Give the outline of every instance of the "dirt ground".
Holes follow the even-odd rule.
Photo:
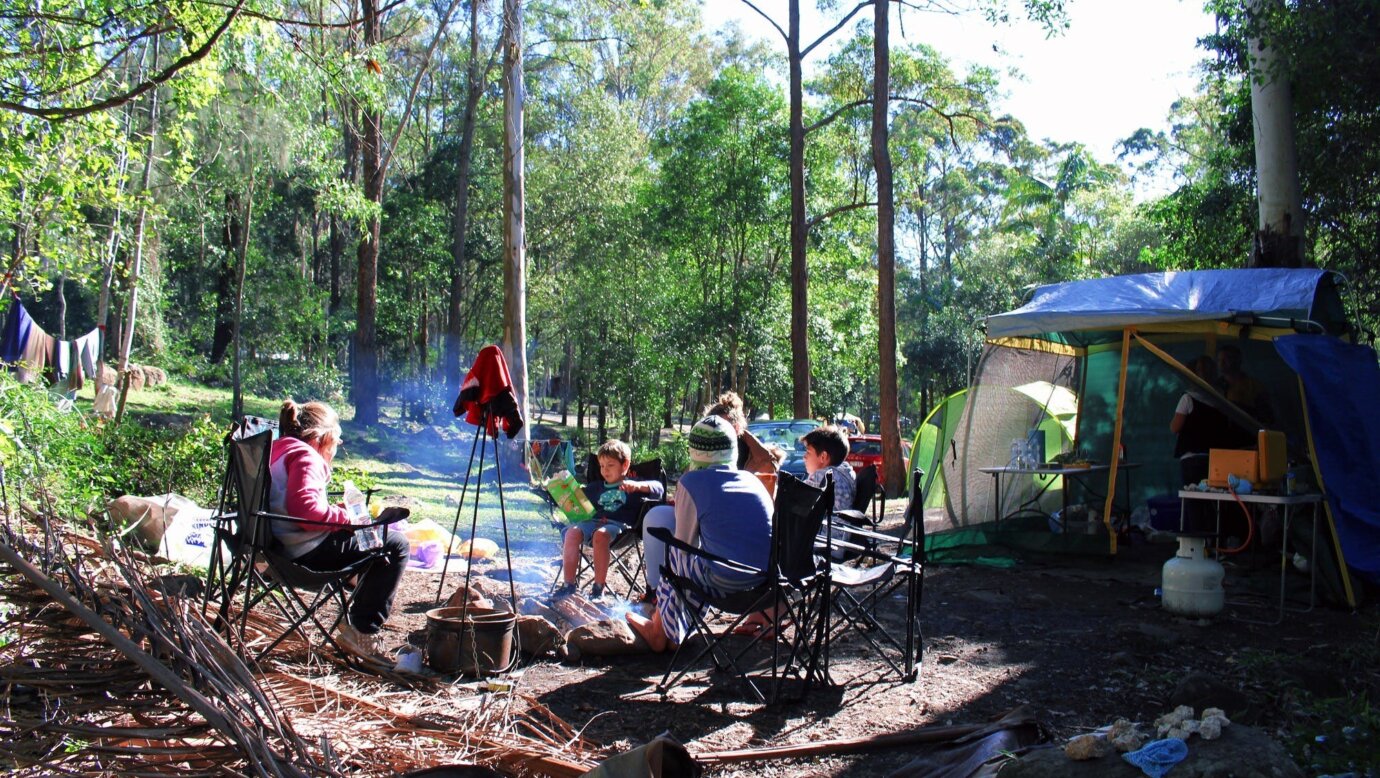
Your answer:
[[[1361,695],[1380,700],[1380,671],[1374,661],[1380,636],[1380,614],[1372,604],[1356,612],[1321,606],[1309,612],[1288,612],[1280,625],[1248,621],[1272,621],[1277,613],[1278,555],[1258,554],[1227,566],[1228,606],[1215,620],[1191,620],[1163,611],[1155,594],[1163,562],[1175,553],[1172,543],[1150,543],[1124,549],[1116,558],[1045,557],[1005,569],[976,565],[931,565],[924,574],[922,611],[924,657],[919,680],[913,683],[848,681],[877,667],[853,641],[836,648],[832,670],[835,686],[813,690],[803,702],[759,705],[731,677],[702,668],[663,700],[654,688],[667,666],[669,654],[585,659],[569,665],[545,658],[525,665],[518,684],[591,739],[619,752],[667,731],[698,753],[902,732],[926,725],[979,723],[1026,704],[1059,740],[1125,718],[1148,723],[1167,710],[1176,685],[1191,672],[1207,674],[1238,694],[1243,718],[1288,745],[1309,726],[1307,700]],[[713,775],[880,775],[907,763],[914,753],[893,749],[862,755],[736,763],[711,769]],[[409,572],[398,595],[398,611],[386,627],[388,643],[423,645],[426,638],[426,611],[435,602],[438,580],[435,574]],[[519,594],[542,594],[550,579],[534,573],[519,577]],[[1307,598],[1307,576],[1290,571],[1291,597]],[[902,604],[892,600],[882,611],[894,619]],[[1273,597],[1242,597],[1248,589],[1273,592]],[[463,579],[463,572],[445,582],[447,594]]]

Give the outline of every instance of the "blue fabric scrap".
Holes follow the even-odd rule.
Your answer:
[[[1188,748],[1184,741],[1176,738],[1169,738],[1149,742],[1139,750],[1122,754],[1125,760],[1152,778],[1161,778],[1188,756]]]

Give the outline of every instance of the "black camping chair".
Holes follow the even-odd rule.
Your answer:
[[[769,701],[758,681],[768,681],[771,701],[778,699],[786,682],[798,682],[802,698],[815,682],[826,682],[821,653],[825,631],[827,599],[827,563],[814,554],[814,542],[833,500],[831,478],[823,489],[809,485],[783,470],[779,475],[772,526],[771,548],[768,566],[760,570],[717,556],[680,541],[666,528],[651,528],[649,532],[670,547],[747,575],[760,577],[761,583],[749,589],[717,595],[662,565],[662,576],[683,600],[703,602],[705,609],[691,609],[691,631],[677,648],[657,690],[663,697],[708,654],[717,668],[741,678],[759,702]],[[779,637],[739,636],[734,633],[750,614],[772,609],[778,614],[775,629],[779,634],[789,622],[794,636],[783,649]],[[743,666],[743,659],[766,639],[771,641],[770,663],[765,673],[754,674]],[[728,627],[717,633],[710,627],[705,614],[711,610],[731,618]],[[730,646],[732,640],[744,640],[746,645]]]
[[[629,477],[634,480],[660,482],[664,496],[659,500],[645,500],[633,525],[619,535],[610,546],[610,571],[616,571],[626,584],[629,599],[633,599],[646,588],[644,576],[645,558],[641,541],[643,524],[646,515],[654,506],[666,504],[667,476],[659,458],[629,465]],[[576,577],[577,588],[582,587],[585,580],[592,576],[593,568],[592,548],[588,545],[582,545],[580,562]],[[599,475],[597,457],[591,453],[585,461],[586,481]],[[558,567],[551,586],[552,591],[562,582],[562,570]],[[558,528],[564,528],[566,523],[555,520],[557,506],[552,514],[554,523]],[[554,506],[554,501],[549,494],[544,494],[546,500]]]
[[[208,568],[207,601],[215,600],[219,609],[213,626],[237,641],[247,657],[246,629],[251,611],[265,601],[272,603],[288,625],[268,645],[252,654],[256,662],[279,645],[290,633],[297,632],[310,642],[303,630],[308,623],[314,626],[327,644],[349,657],[334,639],[335,629],[348,612],[350,593],[346,583],[383,557],[381,550],[339,570],[315,570],[299,564],[283,554],[281,545],[272,532],[271,521],[306,523],[294,518],[267,512],[269,488],[269,456],[273,433],[267,430],[241,439],[232,434],[228,442],[228,464],[214,521],[216,542]],[[322,620],[321,611],[329,602],[338,605],[337,613],[329,625]],[[382,518],[368,526],[380,526],[405,517],[392,508]],[[242,587],[242,602],[237,602]]]
[[[856,639],[865,651],[882,661],[878,669],[882,678],[893,675],[904,683],[917,680],[923,651],[923,638],[919,616],[923,590],[924,557],[923,472],[917,469],[912,480],[912,489],[901,531],[895,535],[845,524],[835,524],[818,540],[832,549],[845,546],[851,554],[850,561],[831,563],[829,579],[830,613],[826,630],[825,665],[827,670],[835,646]],[[903,635],[893,626],[889,629],[881,609],[899,591],[902,605]],[[864,670],[859,677],[872,671]]]
[[[875,465],[867,465],[856,472],[855,479],[855,492],[853,502],[848,509],[834,512],[830,518],[830,537],[843,542],[831,545],[830,550],[831,559],[835,562],[850,561],[858,556],[855,546],[876,546],[866,536],[849,534],[848,529],[873,529],[879,521],[876,515],[869,516],[868,509],[878,488],[878,472]]]

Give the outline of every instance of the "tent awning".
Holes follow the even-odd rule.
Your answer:
[[[1280,319],[1307,319],[1319,322],[1330,332],[1336,324],[1331,301],[1337,297],[1330,271],[1315,269],[1258,268],[1254,269],[1178,271],[1111,277],[1040,286],[1027,304],[1015,310],[987,317],[987,338],[1046,337],[1058,333],[1120,329],[1127,326],[1225,320],[1241,314]],[[1326,300],[1318,293],[1325,287]],[[1339,303],[1334,313],[1341,314]]]

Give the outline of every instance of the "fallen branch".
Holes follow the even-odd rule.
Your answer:
[[[308,775],[290,764],[284,764],[279,755],[250,745],[257,739],[203,695],[186,684],[163,663],[143,650],[119,630],[74,597],[63,587],[25,559],[8,543],[0,541],[0,558],[107,641],[118,651],[141,668],[154,680],[204,718],[209,725],[223,734],[242,749],[244,756],[260,775],[303,776]]]
[[[958,741],[1001,729],[1005,729],[1034,721],[1033,717],[1023,708],[1017,708],[996,721],[984,724],[929,726],[903,732],[770,747],[693,754],[695,759],[706,764],[713,764],[810,756],[856,753],[906,746]]]

